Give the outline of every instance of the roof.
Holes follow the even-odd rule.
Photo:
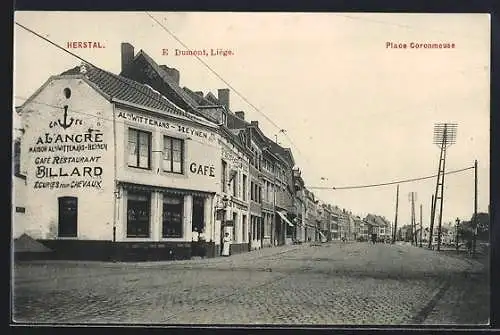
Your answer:
[[[250,152],[243,140],[240,132],[236,132],[233,130],[229,129],[225,127],[219,127],[219,128],[224,136],[238,146],[241,151],[242,149],[245,153],[250,154]]]
[[[220,108],[224,108],[213,95],[209,92],[206,97],[197,93],[186,87],[181,88],[178,82],[175,81],[167,71],[169,68],[165,65],[158,65],[145,51],[140,50],[134,58],[131,65],[136,65],[136,67],[129,65],[120,75],[128,77],[141,81],[141,78],[135,78],[134,69],[139,71],[143,75],[147,76],[149,80],[153,80],[154,76],[153,71],[162,83],[166,90],[165,94],[169,97],[180,107],[193,114],[215,123],[220,124],[221,120],[214,111],[218,111]],[[146,63],[150,68],[144,69],[140,62]]]
[[[213,102],[208,100],[207,98],[203,97],[203,93],[201,92],[200,91],[201,95],[196,92],[195,92],[190,89],[186,87],[181,88],[195,101],[198,106],[214,106],[218,105]]]
[[[141,59],[141,58],[145,60],[161,78],[165,84],[166,84],[185,102],[185,106],[181,106],[192,111],[196,111],[196,107],[198,104],[195,99],[194,99],[183,89],[176,83],[175,83],[171,77],[164,69],[162,65],[158,65],[147,53],[142,50],[140,50],[134,58],[133,63]]]
[[[380,226],[380,222],[377,220],[375,215],[371,214],[367,214],[366,219],[365,217],[365,222],[366,222],[372,225],[379,226]]]
[[[189,119],[195,119],[195,117],[184,111],[175,105],[161,94],[150,87],[129,79],[89,65],[85,65],[85,71],[82,72],[82,64],[60,74],[61,76],[72,75],[81,75],[97,86],[101,91],[110,97],[134,104],[155,109],[179,116]]]
[[[266,137],[268,144],[270,147],[271,151],[277,154],[283,159],[287,161],[292,167],[296,164],[295,163],[293,156],[290,149],[289,148],[285,148],[281,146],[275,142],[270,139]]]
[[[244,120],[243,120],[232,113],[228,113],[227,118],[227,124],[228,128],[233,129],[243,129],[249,126],[250,124]]]
[[[375,225],[379,227],[385,227],[390,226],[390,222],[381,216],[372,214],[368,214],[365,219],[365,221],[369,222],[370,224]]]

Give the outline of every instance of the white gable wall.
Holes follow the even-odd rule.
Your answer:
[[[112,105],[101,95],[82,79],[54,77],[24,105],[21,113],[22,125],[24,129],[21,151],[21,171],[26,177],[26,223],[25,232],[34,238],[49,239],[57,239],[59,214],[58,197],[73,196],[78,198],[78,231],[77,238],[83,240],[110,240],[112,236],[114,192],[114,171]],[[71,95],[68,99],[64,93],[65,88],[71,89]],[[68,106],[65,120],[63,106]],[[61,125],[70,125],[66,129]]]

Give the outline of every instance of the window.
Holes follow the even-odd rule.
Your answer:
[[[227,164],[223,159],[222,162],[222,174],[221,176],[222,190],[224,193],[227,192],[227,180],[226,182],[227,174]]]
[[[238,233],[239,224],[238,223],[238,217],[236,212],[233,212],[233,216],[234,234],[233,240],[234,238],[235,242],[239,242]]]
[[[183,219],[183,197],[176,197],[165,194],[163,198],[163,207],[162,230],[162,238],[178,238],[182,237],[183,233],[182,227]],[[198,222],[194,225],[199,224],[204,225],[200,222]]]
[[[238,175],[236,171],[233,175],[232,180],[232,193],[234,197],[237,197],[237,189]]]
[[[286,233],[287,237],[293,237],[294,233],[294,227],[289,225],[290,224],[286,223]]]
[[[223,125],[227,125],[227,117],[225,113],[221,113],[221,122]]]
[[[128,160],[128,166],[133,167],[148,169],[150,168],[151,144],[151,133],[129,128],[128,145],[129,149]]]
[[[168,172],[183,174],[184,145],[184,141],[180,139],[164,136],[163,162],[163,170]]]
[[[21,148],[21,143],[19,139],[16,139],[14,143],[14,174],[16,175],[20,174],[20,166]]]
[[[265,214],[264,218],[265,218],[264,235],[266,236],[270,236],[271,234],[271,215],[269,214]]]
[[[253,202],[254,198],[254,184],[252,180],[251,185],[251,199]]]
[[[245,242],[247,241],[247,216],[243,214],[242,217],[242,241]]]
[[[78,202],[76,197],[58,197],[59,207],[58,233],[58,237],[77,237],[77,222]]]
[[[245,175],[243,175],[242,186],[242,198],[245,202],[247,199],[247,176]]]
[[[127,237],[139,237],[148,238],[150,235],[150,198],[149,194],[141,193],[129,192],[127,196]]]
[[[270,182],[266,181],[266,189],[265,198],[267,202],[270,202],[270,186],[271,186]]]

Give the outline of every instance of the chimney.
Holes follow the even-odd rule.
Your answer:
[[[180,82],[180,74],[178,70],[174,68],[171,68],[165,65],[160,65],[160,68],[166,72],[170,79],[176,83],[178,86]]]
[[[241,120],[245,120],[245,113],[242,111],[239,111],[235,112],[236,117],[240,118]]]
[[[121,71],[124,72],[127,67],[131,64],[134,58],[134,47],[129,43],[125,42],[121,44]]]
[[[204,97],[204,95],[202,91],[197,91],[193,93],[195,93],[195,94],[201,97]]]
[[[229,110],[230,107],[229,102],[229,89],[218,89],[218,98],[219,102]]]
[[[258,121],[251,121],[251,125],[257,127],[258,127],[259,124]]]

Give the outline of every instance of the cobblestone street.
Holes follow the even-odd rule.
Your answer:
[[[18,322],[39,323],[120,323],[165,324],[323,324],[329,325],[344,324],[394,325],[417,324],[486,324],[489,316],[488,270],[484,263],[448,256],[406,245],[355,243],[330,243],[319,245],[301,245],[267,249],[216,259],[145,263],[43,262],[17,263],[14,270],[14,320]]]

